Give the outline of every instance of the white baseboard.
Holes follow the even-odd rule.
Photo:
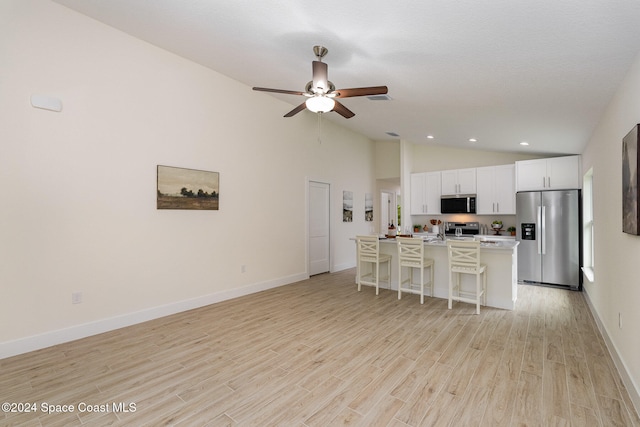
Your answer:
[[[334,265],[333,270],[330,272],[336,272],[345,270],[356,267],[356,264],[354,263],[344,263],[342,264]]]
[[[640,414],[640,389],[628,372],[629,372],[623,360],[620,358],[619,353],[614,343],[610,338],[608,331],[598,315],[590,299],[588,292],[584,291],[585,299],[596,322],[598,328],[606,343],[608,350],[626,388],[637,413]]]
[[[195,298],[146,309],[139,311],[86,323],[6,342],[0,343],[0,359],[9,357],[83,338],[117,329],[208,305],[273,288],[297,282],[309,278],[305,272],[294,275],[264,282],[252,284],[239,288],[214,293]]]

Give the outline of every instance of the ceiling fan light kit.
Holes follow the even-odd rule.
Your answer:
[[[333,110],[335,106],[335,101],[331,98],[324,96],[315,96],[308,98],[305,102],[306,108],[312,112],[317,113],[324,113],[329,112]]]
[[[328,80],[328,65],[320,61],[329,52],[325,47],[319,46],[314,46],[313,50],[317,60],[312,62],[312,81],[307,84],[304,92],[258,87],[253,87],[253,90],[276,93],[295,95],[300,95],[308,97],[308,99],[283,116],[286,117],[291,117],[301,111],[307,109],[315,113],[323,113],[334,111],[348,119],[356,115],[352,111],[333,98],[344,98],[360,96],[383,95],[388,92],[388,88],[384,86],[367,87],[344,89],[336,89],[333,83]]]

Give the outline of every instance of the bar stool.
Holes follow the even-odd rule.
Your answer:
[[[447,240],[449,271],[449,284],[448,309],[452,309],[452,301],[458,301],[476,304],[476,314],[480,314],[480,304],[486,305],[486,265],[480,263],[480,241],[467,241]],[[460,274],[470,274],[476,276],[476,281],[475,292],[468,290],[462,291],[460,285]],[[458,292],[454,296],[454,290]]]
[[[418,238],[411,238],[397,237],[398,256],[398,299],[401,299],[403,292],[411,293],[420,295],[420,303],[424,304],[425,286],[428,283],[429,289],[429,296],[433,297],[434,269],[434,259],[424,257],[424,243],[422,239]],[[414,269],[420,269],[420,282],[414,284],[413,275]],[[409,277],[405,280],[402,279],[402,273],[403,267],[409,267]],[[425,268],[429,268],[430,275],[427,283],[425,283]]]
[[[365,236],[361,235],[356,237],[357,247],[357,275],[358,291],[361,291],[361,284],[376,286],[376,295],[379,295],[380,268],[380,264],[387,263],[387,274],[386,279],[390,289],[390,268],[391,256],[386,254],[380,254],[379,249],[379,238],[375,235]],[[362,272],[362,263],[371,263],[371,272],[366,274]]]

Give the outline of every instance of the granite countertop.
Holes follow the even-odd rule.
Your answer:
[[[519,242],[514,239],[491,239],[491,236],[486,236],[485,240],[481,240],[481,247],[494,249],[511,250],[519,245]],[[435,236],[423,236],[424,243],[428,246],[442,247],[446,247],[446,240],[473,240],[470,238],[462,238],[448,237],[445,241],[437,239]],[[380,243],[396,243],[395,238],[380,237]]]

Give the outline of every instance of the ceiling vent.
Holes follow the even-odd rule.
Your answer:
[[[392,98],[385,94],[380,94],[382,95],[375,95],[367,96],[368,99],[372,101],[390,101]]]
[[[400,135],[395,132],[386,132],[387,135],[394,137],[399,137]]]

